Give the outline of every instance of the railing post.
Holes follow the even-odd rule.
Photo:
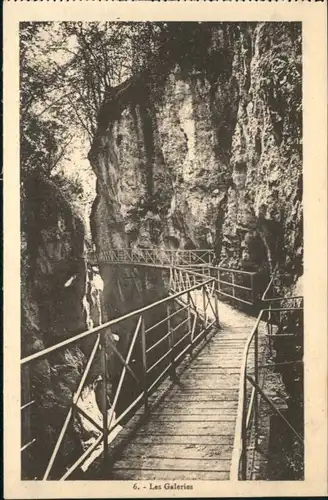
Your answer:
[[[254,348],[254,377],[256,384],[259,384],[258,362],[258,326],[256,329],[254,340],[255,343]],[[257,446],[258,440],[258,409],[259,411],[258,404],[258,392],[259,391],[255,390],[254,399],[254,419],[255,441],[255,447]]]
[[[254,281],[254,276],[255,275],[251,274],[251,286],[252,292],[251,290],[252,298],[252,303],[254,306],[255,302],[255,298]]]
[[[143,380],[144,402],[144,409],[145,413],[148,413],[148,395],[147,374],[147,366],[146,345],[146,341],[145,324],[144,317],[142,314],[141,329],[141,338],[142,356],[142,360]]]
[[[108,415],[107,392],[107,369],[105,343],[105,331],[101,335],[100,349],[101,351],[101,360],[102,382],[102,407],[103,429],[103,454],[104,464],[105,466],[108,456]]]
[[[216,324],[219,329],[220,324],[219,319],[218,302],[218,297],[217,288],[218,284],[216,280],[214,280],[214,291],[213,295],[215,312]]]
[[[174,382],[176,379],[176,370],[174,358],[174,332],[172,328],[170,314],[171,316],[171,306],[169,300],[166,307],[167,309],[167,319],[168,335],[169,333],[168,339],[169,349],[171,349],[171,377]]]
[[[235,277],[234,272],[231,272],[232,278],[231,283],[232,281],[232,294],[235,299]]]
[[[272,325],[272,314],[271,312],[272,306],[270,303],[269,307],[268,316],[268,327],[267,329],[269,337],[269,351],[271,356],[272,354],[272,347],[273,343],[272,338],[272,334],[273,330]]]
[[[191,303],[190,292],[188,292],[187,297],[188,307],[187,311],[188,315],[188,328],[190,335],[190,341],[189,339],[190,347],[189,351],[191,357],[193,352],[192,333],[192,329],[191,310]]]
[[[247,404],[247,378],[245,374],[243,385],[243,397],[242,422],[241,437],[242,441],[241,464],[241,479],[246,481],[247,477],[247,433],[246,422],[247,414],[246,410]],[[247,366],[246,369],[247,372]]]
[[[220,270],[218,267],[218,272],[217,276],[218,282],[218,292],[220,292]]]
[[[203,305],[204,319],[203,321],[204,325],[204,329],[206,329],[207,322],[206,305],[206,298],[205,287],[203,284],[202,289],[202,293]],[[204,333],[206,339],[206,330]]]

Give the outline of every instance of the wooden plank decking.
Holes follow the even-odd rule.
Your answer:
[[[149,416],[126,441],[112,467],[108,477],[117,480],[228,480],[229,476],[237,415],[239,380],[243,352],[246,340],[250,334],[255,320],[225,304],[220,304],[220,317],[221,327],[206,345],[182,372],[177,383],[169,383],[169,390],[162,391],[162,395],[154,394],[150,402],[154,403]]]

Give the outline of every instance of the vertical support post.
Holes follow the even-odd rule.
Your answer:
[[[259,385],[258,359],[258,326],[255,333],[254,342],[255,342],[254,349],[254,377],[255,383]],[[254,419],[255,441],[255,447],[257,446],[258,442],[258,414],[259,410],[258,403],[259,401],[258,396],[258,392],[255,388],[254,401]]]
[[[207,322],[206,305],[206,300],[205,285],[202,286],[202,291],[203,307],[204,319],[203,323],[204,325],[204,329],[206,329]],[[206,337],[206,330],[205,333],[205,339]]]
[[[221,282],[220,277],[220,270],[219,267],[217,272],[218,286],[218,292],[220,292],[220,280]]]
[[[269,307],[268,318],[268,325],[269,343],[269,348],[270,356],[272,353],[272,341],[273,343],[272,336],[273,329],[272,320],[272,314],[271,312],[272,306],[270,303]]]
[[[214,279],[212,283],[211,290],[211,296],[215,296],[217,284],[215,277],[214,278]],[[213,277],[213,273],[211,270],[211,275],[210,273],[211,278]]]
[[[254,306],[255,301],[255,297],[254,282],[254,275],[252,274],[250,275],[251,281],[251,301]]]
[[[186,273],[186,277],[188,284],[188,288],[192,287],[191,286],[191,283],[190,278],[188,273]]]
[[[232,294],[234,298],[235,296],[235,276],[233,271],[232,270],[231,275],[232,281],[231,279],[232,287]]]
[[[214,281],[214,291],[213,295],[214,303],[215,315],[217,328],[221,327],[220,326],[219,318],[218,303],[218,296],[217,289],[218,283],[215,279]]]
[[[107,399],[107,369],[105,343],[105,335],[104,331],[101,335],[100,344],[101,365],[102,379],[102,408],[103,430],[103,456],[104,464],[105,466],[108,456],[108,415],[107,406],[108,408]]]
[[[246,410],[247,394],[247,378],[245,373],[244,381],[243,386],[243,401],[242,418],[242,422],[241,437],[242,441],[241,464],[241,479],[246,481],[247,477],[247,433],[246,422],[247,414]],[[247,372],[247,366],[245,371]]]
[[[142,359],[143,381],[143,387],[144,395],[143,393],[144,405],[144,409],[145,413],[148,413],[148,395],[147,374],[147,366],[146,345],[146,341],[145,324],[144,317],[142,314],[141,329],[141,339],[142,355]]]
[[[167,310],[167,324],[169,337],[168,335],[168,341],[169,349],[171,349],[171,361],[170,363],[171,367],[170,371],[172,380],[175,381],[176,379],[176,370],[174,358],[174,332],[172,328],[170,314],[171,316],[171,305],[169,301],[168,301],[166,306]]]
[[[189,349],[189,353],[191,357],[193,352],[192,333],[192,329],[191,310],[191,303],[190,292],[188,292],[187,294],[188,310],[187,308],[188,318],[188,330],[190,335],[189,340],[190,347]]]

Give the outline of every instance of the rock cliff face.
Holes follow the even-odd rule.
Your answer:
[[[174,248],[215,247],[218,259],[238,267],[251,268],[273,267],[277,263],[296,276],[302,274],[302,190],[301,113],[301,50],[300,27],[294,23],[283,24],[267,23],[235,26],[215,24],[208,26],[198,24],[194,27],[192,49],[176,57],[159,83],[152,82],[150,78],[122,91],[125,95],[124,104],[119,105],[121,97],[114,95],[106,102],[101,114],[106,121],[100,125],[90,156],[91,163],[98,178],[98,192],[92,217],[94,238],[98,249],[156,245]]]
[[[123,272],[117,273],[110,268],[102,270],[110,291],[115,290],[115,297],[105,309],[106,295],[102,298],[101,289],[103,285],[102,279],[95,268],[90,266],[84,256],[88,241],[83,221],[55,183],[42,175],[33,175],[24,180],[22,187],[21,224],[21,301],[22,305],[21,338],[21,356],[24,357],[71,337],[101,323],[108,318],[120,314],[122,308],[126,311],[150,301],[156,284],[156,294],[164,293],[160,288],[160,275],[150,271],[142,275],[140,283],[133,286],[133,273],[129,273],[126,280]],[[42,477],[45,471],[45,460],[49,460],[72,402],[72,397],[77,389],[95,341],[94,337],[54,353],[22,370],[22,405],[32,400],[36,403],[24,411],[22,425],[24,445],[37,436],[37,441],[22,457],[22,478]],[[57,479],[63,472],[63,466],[72,464],[74,460],[83,453],[85,445],[100,434],[82,417],[77,412],[69,425],[50,476]],[[97,421],[101,422],[101,385],[99,381],[102,371],[99,351],[91,367],[79,405],[83,409]],[[116,379],[121,365],[107,344],[108,397],[112,398],[112,384]],[[116,341],[112,333],[118,333],[121,337],[120,350],[127,345],[128,334],[136,325],[127,323],[118,332],[106,331],[106,340]]]
[[[44,348],[57,343],[98,324],[99,320],[99,311],[92,298],[95,283],[90,278],[84,258],[85,234],[84,226],[82,221],[62,194],[55,183],[39,175],[30,177],[24,182],[22,190],[21,287],[22,317],[21,356],[25,357]],[[45,460],[49,459],[79,383],[94,339],[90,339],[83,342],[55,352],[51,356],[30,364],[27,369],[22,369],[22,405],[34,399],[36,403],[23,412],[23,439],[24,445],[37,436],[37,440],[28,453],[24,452],[22,456],[23,463],[22,472],[24,478],[42,477],[45,470]],[[83,451],[83,442],[90,438],[90,432],[78,415],[69,427],[50,477],[56,477],[58,466],[61,471],[63,464],[71,462],[74,457]],[[96,359],[87,381],[89,391],[94,395],[95,388],[93,384],[100,373],[100,360]],[[94,407],[94,414],[100,411]]]
[[[294,279],[302,273],[302,258],[303,254],[302,233],[302,122],[301,106],[302,102],[301,77],[301,49],[300,26],[290,23],[282,25],[276,24],[257,24],[252,33],[252,44],[244,74],[239,74],[239,85],[244,91],[240,93],[237,120],[232,142],[230,163],[232,168],[233,184],[228,193],[227,211],[223,228],[223,237],[228,238],[224,246],[224,254],[230,256],[233,263],[254,264],[258,266],[266,262],[271,268],[278,264],[280,268],[294,275]],[[259,252],[260,246],[255,244],[258,239],[262,242],[263,253]]]
[[[267,270],[276,266],[292,275],[291,284],[295,284],[303,269],[302,193],[301,26],[295,23],[231,24],[209,23],[184,23],[164,59],[109,93],[99,115],[99,127],[89,155],[90,162],[97,177],[97,193],[91,216],[92,237],[98,251],[128,247],[214,248],[218,259],[226,265],[244,269]],[[32,179],[25,187],[26,201],[23,208],[22,241],[22,326],[23,332],[22,355],[28,354],[84,330],[99,320],[99,311],[92,306],[90,281],[83,255],[85,240],[84,226],[49,180]],[[39,416],[35,422],[46,421],[43,457],[48,455],[79,379],[90,345],[63,352],[50,364],[44,360],[34,368],[33,383],[43,400],[40,405],[47,414]],[[102,319],[107,320],[160,298],[165,292],[165,276],[158,271],[102,266],[100,271],[104,284]],[[65,446],[67,450],[80,449],[82,427],[72,432]],[[134,328],[132,323],[118,332],[123,351]],[[54,405],[62,409],[62,419],[52,412]],[[94,372],[89,382],[97,378]]]
[[[22,244],[22,277],[24,285],[22,289],[24,293],[32,293],[34,297],[22,301],[23,307],[35,302],[38,308],[38,313],[33,315],[32,311],[23,310],[23,317],[30,325],[25,330],[30,332],[28,342],[21,346],[25,350],[33,346],[33,339],[34,331],[40,331],[44,343],[50,345],[66,335],[83,331],[85,324],[82,307],[82,299],[84,294],[85,268],[82,258],[84,243],[84,230],[82,221],[73,214],[69,205],[52,182],[40,177],[34,177],[25,183],[22,227],[23,231]],[[69,286],[65,285],[71,277],[73,279]],[[34,315],[37,324],[32,328]]]

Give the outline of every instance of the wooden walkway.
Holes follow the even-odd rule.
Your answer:
[[[151,410],[148,417],[135,426],[136,419],[140,420],[141,410],[124,429],[121,438],[123,443],[107,478],[118,480],[223,480],[229,479],[237,413],[240,372],[243,352],[246,340],[250,334],[254,325],[254,319],[221,302],[219,308],[221,329],[216,331],[208,342],[193,359],[189,359],[182,367],[177,383],[166,381],[150,399]]]

